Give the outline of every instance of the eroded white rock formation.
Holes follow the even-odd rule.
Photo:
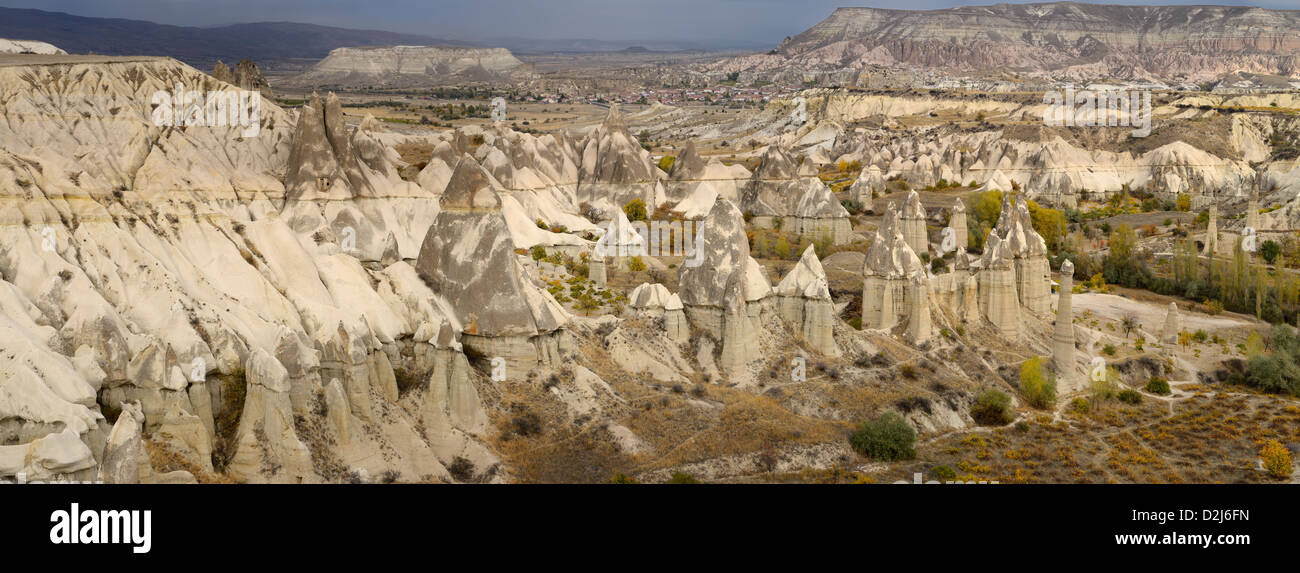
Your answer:
[[[837,319],[826,276],[813,245],[809,245],[794,268],[787,274],[775,288],[778,312],[814,349],[824,354],[836,356],[840,353],[832,335],[834,323]]]

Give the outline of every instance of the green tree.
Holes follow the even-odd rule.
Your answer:
[[[1040,409],[1050,408],[1056,402],[1056,381],[1051,372],[1045,369],[1041,357],[1036,356],[1022,363],[1019,382],[1021,391],[1030,405]]]
[[[1281,252],[1281,245],[1272,240],[1267,240],[1259,245],[1258,251],[1260,255],[1267,263],[1272,264]]]
[[[774,247],[774,252],[777,258],[781,259],[785,259],[789,258],[791,250],[791,246],[785,237],[781,235],[778,239]]]
[[[647,219],[647,210],[646,203],[641,199],[634,199],[623,206],[623,210],[629,221],[643,221]]]
[[[850,438],[851,446],[861,454],[880,461],[894,461],[916,458],[915,446],[916,432],[898,413],[887,412],[876,418],[862,422]]]

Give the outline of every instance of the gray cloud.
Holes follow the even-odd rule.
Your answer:
[[[933,9],[969,4],[990,4],[995,2],[964,2],[956,0],[882,0],[878,1],[816,0],[347,0],[114,0],[2,0],[4,6],[59,11],[85,16],[129,18],[176,25],[205,26],[245,22],[290,21],[356,28],[379,29],[464,40],[509,37],[548,39],[574,38],[625,41],[687,41],[710,46],[741,45],[772,45],[817,23],[838,6],[868,6],[886,8]],[[1252,5],[1271,8],[1296,8],[1296,0],[1223,0],[1213,1],[1145,0],[1106,0],[1110,4],[1193,4]]]

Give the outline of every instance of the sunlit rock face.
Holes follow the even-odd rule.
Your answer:
[[[526,372],[539,364],[554,364],[567,344],[562,329],[569,316],[551,295],[536,285],[519,263],[501,205],[501,200],[489,174],[471,157],[464,157],[459,162],[441,198],[442,208],[426,236],[415,268],[432,288],[452,302],[457,319],[464,327],[464,345],[484,356],[505,358]]]
[[[626,204],[636,199],[642,199],[650,210],[657,206],[666,198],[661,179],[663,172],[653,165],[649,154],[633,136],[617,105],[612,105],[601,126],[587,138],[581,148],[578,196],[581,201],[600,211],[607,217],[611,217]]]
[[[1017,292],[1017,278],[1014,259],[1005,242],[993,230],[986,239],[978,273],[980,304],[983,316],[1004,335],[1013,339],[1019,336],[1019,322],[1020,304]]]
[[[795,328],[812,347],[825,354],[834,356],[840,354],[831,333],[836,319],[825,272],[816,254],[814,246],[810,245],[805,251],[796,266],[783,278],[774,291],[780,316]]]
[[[924,265],[905,240],[895,207],[892,203],[887,206],[883,220],[865,256],[863,270],[862,329],[890,329],[911,311],[908,303],[909,281],[917,275],[925,272]]]
[[[1112,6],[1065,2],[1020,5],[968,6],[938,10],[897,10],[860,7],[838,8],[829,17],[805,31],[787,39],[769,54],[729,59],[714,65],[719,70],[745,70],[776,78],[781,71],[811,73],[815,71],[855,70],[870,66],[914,66],[956,73],[1012,68],[1063,78],[1099,77],[1133,79],[1160,78],[1183,81],[1208,81],[1238,70],[1285,75],[1292,71],[1291,62],[1300,52],[1300,17],[1290,11],[1211,6]]]
[[[749,362],[758,356],[757,332],[761,327],[763,313],[770,309],[771,284],[761,266],[750,257],[748,241],[745,235],[743,215],[731,202],[722,200],[717,202],[703,222],[699,233],[701,238],[696,247],[702,252],[702,263],[694,267],[686,266],[680,271],[678,292],[687,318],[694,327],[706,333],[722,346],[719,364],[729,376],[739,376]]]
[[[825,184],[813,174],[808,174],[780,147],[773,145],[765,153],[759,165],[743,190],[739,208],[751,217],[750,224],[762,228],[778,228],[783,231],[794,232],[813,239],[828,240],[836,245],[851,241],[852,231],[848,213]]]
[[[305,73],[285,80],[286,85],[301,87],[334,85],[349,86],[381,86],[398,87],[422,86],[460,82],[498,81],[529,78],[533,73],[532,66],[521,61],[505,48],[472,48],[441,46],[386,46],[382,47],[349,47],[337,48]]]

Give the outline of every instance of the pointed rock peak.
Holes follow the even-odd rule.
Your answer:
[[[966,209],[965,202],[959,198],[955,200],[954,206],[952,208],[952,213],[965,213]]]
[[[698,152],[695,143],[691,139],[674,160],[671,170],[671,176],[676,179],[687,178],[696,176],[705,169],[705,162]]]
[[[830,297],[826,275],[813,246],[811,244],[804,252],[801,258],[794,268],[786,275],[778,285],[776,289],[777,294],[783,296],[795,296],[828,300]]]
[[[1062,263],[1060,269],[1061,274],[1066,277],[1073,277],[1075,267],[1071,260],[1067,258]]]
[[[779,179],[792,179],[798,173],[793,159],[778,145],[772,143],[767,149],[754,173],[755,178],[764,180]]]
[[[464,155],[457,164],[442,196],[440,205],[442,209],[499,209],[501,205],[500,199],[492,188],[491,177],[478,162],[468,155]]]
[[[888,239],[897,234],[901,234],[901,230],[898,218],[898,211],[895,204],[891,201],[887,206],[877,231],[877,236]]]
[[[918,218],[925,218],[925,211],[921,204],[918,191],[911,190],[904,201],[901,217],[909,219]]]
[[[1012,257],[1007,248],[1007,245],[995,231],[991,231],[985,241],[983,256],[981,258],[981,265],[983,269],[992,270],[1003,270],[1010,269],[1012,265]]]
[[[892,226],[892,231],[884,235],[878,232],[875,239],[869,248],[864,259],[863,274],[867,276],[877,276],[889,279],[900,279],[909,277],[916,273],[925,271],[923,264],[912,248],[908,245],[896,222],[886,222]],[[886,230],[883,225],[881,230]]]
[[[994,229],[1000,234],[1005,235],[1014,220],[1016,216],[1014,203],[1010,192],[1004,192],[1002,198],[999,216]]]
[[[602,123],[602,129],[606,131],[611,131],[615,130],[622,131],[627,130],[628,126],[624,117],[619,108],[618,104],[612,103],[608,112]]]

